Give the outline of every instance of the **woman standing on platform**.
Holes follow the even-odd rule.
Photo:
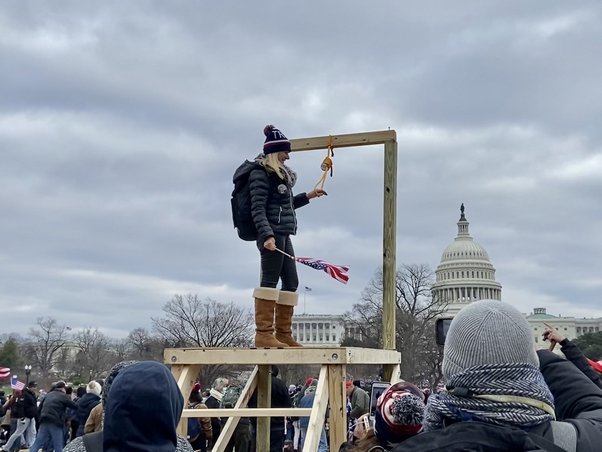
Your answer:
[[[318,189],[294,195],[292,190],[298,175],[284,163],[289,157],[291,143],[281,131],[272,125],[268,125],[264,128],[265,140],[262,153],[255,160],[255,168],[250,172],[249,179],[252,217],[258,233],[257,244],[261,258],[261,277],[260,286],[254,290],[256,331],[255,342],[256,347],[298,347],[302,346],[292,338],[292,319],[294,307],[298,302],[298,279],[295,261],[276,251],[277,248],[294,257],[294,251],[290,236],[297,233],[297,222],[295,209],[308,204],[311,199],[327,194],[324,190]],[[276,288],[281,279],[281,289]]]

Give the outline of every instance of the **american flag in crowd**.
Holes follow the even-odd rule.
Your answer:
[[[347,274],[349,267],[345,266],[331,264],[322,260],[318,259],[303,257],[295,257],[296,261],[303,264],[318,270],[322,270],[338,281],[346,284],[348,282],[349,278]]]
[[[16,375],[13,375],[12,379],[11,380],[11,387],[12,389],[21,391],[25,388],[25,384],[23,382],[19,381]]]
[[[6,367],[0,367],[0,379],[6,378],[10,376],[10,368]]]

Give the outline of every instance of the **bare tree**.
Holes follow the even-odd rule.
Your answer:
[[[397,272],[396,281],[397,288],[396,293],[396,304],[397,308],[396,323],[396,334],[397,348],[401,354],[402,378],[424,384],[417,381],[421,372],[419,368],[436,348],[429,345],[434,343],[434,320],[444,312],[445,305],[433,298],[431,289],[434,282],[434,273],[428,265],[421,264],[419,265],[405,265]]]
[[[162,361],[163,356],[164,341],[161,336],[152,336],[146,328],[139,327],[130,332],[126,340],[130,352],[129,357],[130,359],[141,360],[153,360]]]
[[[163,308],[166,317],[160,318],[152,318],[153,328],[169,347],[248,347],[251,343],[253,320],[250,310],[236,306],[232,303],[226,304],[208,298],[201,302],[197,295],[187,294],[189,295],[175,295]],[[220,364],[216,366],[202,366],[200,378],[207,386],[218,376],[228,373],[228,369]]]
[[[360,346],[370,348],[379,348],[382,344],[382,318],[383,314],[382,293],[382,270],[378,270],[367,286],[362,292],[360,303],[354,304],[352,311],[344,314],[345,322],[347,329],[353,331],[355,335],[345,337],[342,343],[343,346]]]
[[[84,381],[88,381],[98,375],[112,364],[114,357],[110,349],[110,339],[96,328],[87,327],[79,331],[73,335],[73,345],[77,351],[72,364],[72,372]]]
[[[58,362],[61,357],[61,351],[69,338],[69,327],[58,323],[55,318],[47,317],[39,317],[36,322],[37,328],[31,328],[29,334],[29,339],[26,348],[26,352],[29,358],[39,370],[42,376],[48,378],[53,368]]]
[[[440,371],[441,357],[433,335],[435,319],[444,311],[445,305],[433,298],[431,288],[434,281],[434,274],[428,265],[402,265],[396,274],[396,347],[401,355],[401,366],[402,378],[421,384],[431,384],[436,380],[441,380],[437,376]],[[383,286],[382,270],[378,270],[362,293],[361,302],[355,305],[352,311],[345,314],[347,324],[354,327],[362,332],[360,340],[346,340],[343,344],[370,347],[382,347],[382,320]]]
[[[110,348],[115,357],[116,361],[118,362],[126,360],[130,354],[130,346],[129,341],[126,337],[121,339],[115,339],[111,341]]]
[[[152,318],[154,330],[169,343],[181,347],[191,346],[204,347],[245,347],[250,345],[252,318],[250,311],[236,306],[232,303],[226,304],[210,299],[202,301],[195,295],[189,294],[185,296],[175,295],[163,308],[166,318]]]

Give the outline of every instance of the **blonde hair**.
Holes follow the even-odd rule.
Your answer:
[[[284,179],[284,174],[282,169],[282,165],[278,157],[280,152],[276,152],[265,155],[263,161],[263,165],[267,170],[275,173],[282,179]]]

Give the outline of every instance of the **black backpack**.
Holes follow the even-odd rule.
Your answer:
[[[231,197],[232,217],[234,226],[237,230],[238,235],[242,240],[249,241],[257,241],[258,233],[251,215],[251,199],[249,187],[249,173],[259,165],[247,160],[238,167],[233,176],[234,189]]]

